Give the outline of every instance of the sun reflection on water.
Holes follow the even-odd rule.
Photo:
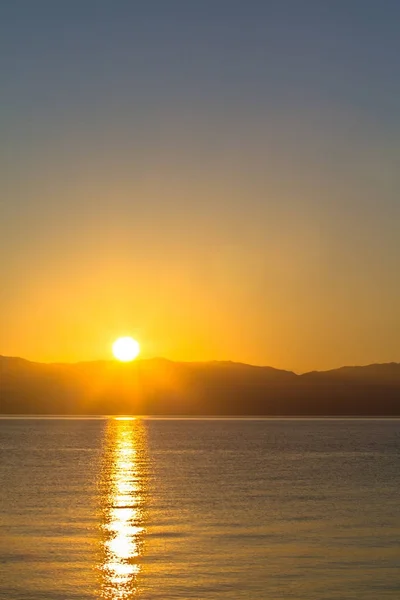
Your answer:
[[[106,458],[102,481],[104,502],[103,507],[103,561],[101,566],[102,578],[102,598],[109,600],[122,600],[138,594],[138,577],[140,570],[140,559],[143,550],[144,524],[144,504],[146,469],[146,450],[145,427],[141,420],[129,419],[114,419],[108,424]]]

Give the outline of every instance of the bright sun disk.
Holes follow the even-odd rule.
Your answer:
[[[137,341],[130,337],[121,337],[114,342],[112,346],[113,356],[118,360],[124,362],[129,362],[135,359],[138,355],[140,351],[140,346]]]

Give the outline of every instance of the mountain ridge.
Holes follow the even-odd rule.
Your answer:
[[[138,358],[132,361],[126,363],[122,363],[115,359],[100,359],[76,361],[72,362],[68,361],[54,361],[46,362],[33,360],[18,356],[4,355],[0,354],[0,359],[19,361],[39,365],[68,365],[91,364],[97,364],[101,363],[133,365],[138,363],[151,362],[163,362],[183,364],[201,364],[206,365],[215,364],[238,365],[264,369],[264,368],[293,373],[299,376],[311,373],[325,373],[343,370],[344,369],[364,369],[370,367],[381,367],[392,366],[400,368],[400,362],[393,361],[385,362],[374,362],[361,365],[353,364],[348,364],[328,369],[320,370],[316,369],[299,373],[289,369],[283,369],[278,367],[274,367],[270,365],[263,365],[248,363],[227,359],[217,360],[217,359],[190,361],[174,360],[159,356],[144,358]]]
[[[252,365],[230,361],[176,362],[161,358],[139,359],[131,363],[121,363],[114,361],[89,361],[74,363],[38,363],[18,357],[0,356],[0,414],[134,414],[243,415],[361,415],[400,415],[400,363],[374,363],[363,366],[346,366],[326,371],[312,371],[301,374],[268,366]]]

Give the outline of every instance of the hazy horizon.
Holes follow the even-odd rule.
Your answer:
[[[0,358],[13,359],[20,359],[29,362],[47,365],[71,365],[86,364],[101,362],[113,363],[122,367],[127,367],[141,361],[165,361],[175,363],[192,364],[229,363],[235,365],[241,365],[250,367],[269,368],[290,372],[299,375],[310,373],[314,371],[319,372],[327,372],[337,370],[344,368],[361,368],[384,365],[395,364],[400,364],[400,361],[375,362],[362,364],[343,364],[325,369],[314,369],[303,371],[298,371],[294,369],[282,367],[277,367],[272,364],[262,364],[250,363],[242,361],[236,361],[229,359],[224,359],[184,360],[175,360],[160,356],[144,356],[140,355],[134,360],[123,363],[111,356],[107,358],[90,359],[73,361],[41,361],[33,360],[23,356],[13,356],[0,354]]]

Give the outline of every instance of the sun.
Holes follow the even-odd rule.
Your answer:
[[[135,359],[139,355],[140,351],[140,346],[138,342],[134,339],[130,337],[121,337],[114,342],[112,346],[112,350],[114,357],[118,360],[122,362],[129,362]]]

